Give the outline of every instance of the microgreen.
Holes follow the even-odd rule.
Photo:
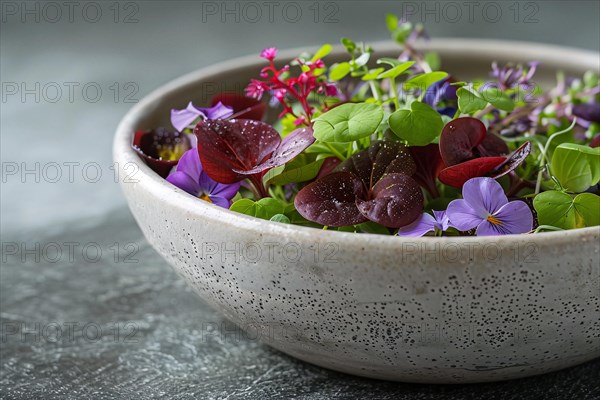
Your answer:
[[[556,87],[545,91],[533,82],[539,63],[533,61],[527,65],[491,63],[491,71],[480,71],[481,81],[460,81],[461,77],[439,70],[443,60],[434,52],[421,52],[418,41],[428,37],[422,25],[389,14],[384,21],[399,49],[397,55],[378,58],[378,50],[365,43],[346,38],[339,40],[348,54],[330,66],[325,61],[334,48],[327,42],[312,54],[304,53],[292,60],[277,60],[279,50],[270,46],[259,52],[266,64],[248,84],[244,95],[235,92],[219,93],[205,106],[180,98],[172,112],[171,121],[176,130],[164,128],[135,132],[132,145],[143,160],[162,177],[190,194],[242,214],[274,222],[355,233],[407,236],[496,235],[556,231],[600,225],[600,77],[593,70],[580,77],[568,77],[558,70]],[[264,116],[280,113],[278,119],[262,122]],[[267,106],[276,110],[267,114]]]

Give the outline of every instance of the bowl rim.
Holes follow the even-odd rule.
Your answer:
[[[159,87],[144,97],[125,114],[117,127],[113,143],[113,159],[121,171],[129,162],[137,165],[135,182],[129,183],[119,178],[120,186],[135,185],[134,190],[148,193],[162,201],[164,206],[176,209],[190,218],[227,225],[234,229],[254,234],[258,237],[265,233],[285,237],[293,236],[295,240],[308,238],[313,242],[334,242],[340,245],[363,247],[367,245],[375,245],[379,248],[399,249],[403,242],[430,247],[453,242],[476,242],[484,246],[488,244],[508,245],[527,240],[548,245],[566,240],[585,240],[600,233],[600,226],[530,235],[518,234],[478,237],[472,236],[432,237],[400,237],[396,235],[360,234],[319,229],[297,225],[285,224],[259,219],[222,208],[210,203],[202,201],[169,183],[148,167],[131,147],[132,136],[140,120],[153,109],[153,105],[168,93],[205,80],[226,70],[231,72],[240,69],[254,68],[258,72],[265,62],[256,55],[248,55],[216,63],[181,76]],[[530,42],[478,39],[436,38],[419,47],[428,50],[441,50],[445,52],[459,52],[467,56],[485,57],[493,54],[506,58],[536,60],[544,59],[558,61],[566,67],[584,64],[600,71],[600,59],[597,52]],[[292,59],[309,48],[303,47],[281,51],[278,57],[283,60]],[[398,48],[392,40],[372,43],[376,51],[388,52]],[[345,52],[342,45],[334,46],[333,54]]]

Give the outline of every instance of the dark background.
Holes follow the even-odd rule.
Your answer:
[[[391,384],[348,377],[298,362],[242,336],[203,336],[202,324],[222,325],[224,321],[196,297],[146,243],[125,205],[112,169],[111,145],[113,132],[121,117],[144,95],[178,76],[221,60],[259,52],[263,47],[317,47],[324,42],[337,43],[341,36],[369,42],[389,39],[384,20],[385,13],[412,13],[412,20],[424,22],[432,37],[460,37],[522,40],[600,51],[600,1],[407,1],[268,1],[242,2],[145,1],[53,2],[2,1],[0,29],[0,79],[2,83],[0,146],[2,167],[1,206],[2,266],[0,270],[0,317],[1,321],[0,386],[2,398],[308,398],[399,398],[600,399],[598,362],[543,377],[506,383],[450,387]],[[103,252],[98,260],[83,257],[80,249],[87,244],[97,245]],[[64,336],[56,342],[50,330],[56,323],[63,329]],[[65,323],[78,323],[74,337],[66,337]],[[79,245],[72,260],[64,250],[71,241]],[[87,323],[103,332],[101,340],[94,338],[94,331],[81,330]],[[60,256],[45,250],[54,242],[64,251]],[[122,336],[134,332],[133,343]],[[125,262],[130,250],[134,263]]]

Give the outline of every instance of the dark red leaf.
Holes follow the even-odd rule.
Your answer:
[[[593,148],[600,147],[600,134],[596,136],[595,136],[591,142],[589,146]]]
[[[296,209],[308,220],[331,226],[343,226],[352,225],[371,220],[389,227],[405,226],[415,220],[423,212],[423,194],[416,181],[409,176],[415,173],[416,167],[408,150],[398,142],[374,141],[368,149],[357,153],[338,166],[337,171],[323,177],[303,188],[298,194],[295,201]]]
[[[436,184],[436,180],[441,170],[445,167],[441,157],[438,144],[431,143],[425,146],[413,146],[408,148],[409,151],[416,165],[416,171],[412,177],[435,198],[439,197],[439,193]]]
[[[281,142],[280,134],[268,124],[258,121],[243,119],[234,119],[230,120],[210,120],[198,123],[194,131],[198,141],[198,149],[202,165],[208,176],[217,182],[226,184],[238,182],[244,179],[248,176],[237,171],[249,171],[267,160],[277,148]]]
[[[410,224],[420,216],[423,212],[424,200],[422,192],[416,181],[409,176],[404,174],[391,173],[386,175],[375,184],[371,192],[369,200],[364,200],[360,198],[355,199],[359,211],[370,220],[390,228],[398,228]]]
[[[339,171],[347,171],[352,173],[361,179],[367,189],[369,189],[386,174],[395,173],[401,173],[409,176],[414,174],[416,170],[416,166],[411,156],[406,147],[395,141],[374,141],[368,149],[358,152],[341,164],[337,169]]]
[[[263,117],[266,111],[266,104],[258,100],[235,93],[221,93],[214,96],[211,100],[211,106],[213,106],[220,102],[224,105],[233,108],[234,118],[241,119],[262,120]]]
[[[141,131],[135,132],[132,144],[133,149],[137,152],[148,165],[148,166],[162,177],[166,178],[171,170],[178,162],[183,153],[191,148],[191,144],[187,135],[167,128],[157,128],[153,130]]]
[[[441,134],[439,143],[440,153],[444,163],[447,166],[452,166],[458,164],[476,157],[474,150],[486,137],[486,129],[484,125],[480,120],[469,117],[464,117],[453,120],[446,124]]]
[[[506,143],[499,137],[492,133],[488,132],[485,137],[483,141],[477,146],[477,156],[482,157],[490,157],[503,156],[509,153],[509,149]]]
[[[234,172],[245,175],[253,175],[268,170],[286,163],[298,155],[314,142],[313,130],[310,128],[298,128],[286,136],[277,148],[269,158],[269,159],[253,168],[248,170],[234,170]]]
[[[332,172],[340,165],[341,161],[339,158],[335,157],[329,157],[325,159],[317,176],[316,179],[320,179],[320,178],[329,174]]]
[[[494,173],[491,177],[495,179],[503,176],[513,171],[521,164],[522,164],[529,155],[532,149],[532,146],[530,142],[526,142],[517,149],[510,155],[508,157],[505,162],[495,169]]]
[[[440,171],[439,178],[440,181],[445,184],[457,188],[462,188],[465,182],[472,178],[485,176],[506,161],[507,157],[482,157],[448,167]]]
[[[367,218],[362,215],[359,211],[356,204],[356,198],[365,198],[365,194],[362,182],[355,176],[348,172],[334,172],[304,187],[297,195],[294,202],[297,211],[305,218],[309,220],[323,225],[335,227],[345,226],[359,224],[367,221]]]

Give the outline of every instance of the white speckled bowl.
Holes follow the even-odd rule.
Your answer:
[[[197,199],[172,186],[149,169],[129,147],[134,130],[169,125],[169,109],[184,106],[190,100],[204,104],[215,91],[240,89],[263,65],[263,60],[253,56],[223,63],[191,73],[160,88],[142,100],[124,117],[115,134],[114,157],[124,177],[132,174],[131,162],[140,169],[121,184],[128,203],[146,238],[202,298],[248,332],[246,336],[259,339],[288,354],[317,365],[365,377],[412,382],[459,383],[501,380],[539,374],[571,366],[600,356],[600,227],[527,236],[401,239],[397,237],[325,231],[270,222],[236,214]],[[541,85],[550,85],[558,68],[577,76],[589,69],[599,69],[599,54],[533,44],[464,40],[438,40],[427,45],[441,54],[445,69],[464,80],[485,76],[492,60],[522,62],[537,60],[544,62],[536,77]],[[374,45],[381,55],[394,56],[398,49],[389,42]],[[198,321],[198,327],[214,326],[214,321]],[[296,51],[283,54],[282,58],[296,56]],[[341,57],[338,50],[329,60]]]

